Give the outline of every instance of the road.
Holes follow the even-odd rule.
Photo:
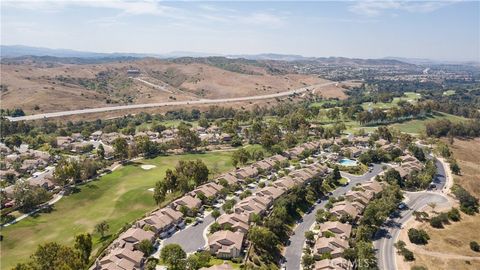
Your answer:
[[[302,253],[303,253],[303,247],[306,240],[304,233],[309,230],[315,222],[315,217],[316,211],[324,207],[328,200],[323,200],[318,204],[317,204],[312,212],[303,216],[303,221],[298,224],[294,230],[294,234],[290,238],[290,244],[286,247],[284,256],[286,261],[285,265],[286,269],[300,269]],[[358,183],[364,182],[369,180],[379,174],[382,170],[382,165],[378,164],[375,164],[372,171],[361,176],[357,176],[345,173],[341,173],[343,177],[344,177],[350,180],[347,186],[342,186],[338,188],[332,192],[332,196],[337,197],[343,195]]]
[[[300,94],[308,91],[312,88],[318,88],[336,84],[336,82],[330,82],[321,84],[309,86],[293,90],[271,94],[242,97],[233,98],[213,99],[208,99],[185,101],[178,101],[154,103],[142,104],[137,104],[117,106],[106,107],[85,109],[56,112],[31,115],[16,117],[7,117],[7,119],[14,122],[17,121],[27,121],[74,115],[94,113],[123,110],[137,109],[159,107],[189,105],[196,105],[211,104],[226,103],[248,101],[269,99],[287,96],[295,94]]]
[[[396,269],[396,262],[394,245],[397,240],[401,230],[404,226],[404,225],[412,216],[413,211],[417,211],[429,203],[435,203],[440,204],[448,202],[448,200],[444,195],[440,193],[446,181],[445,173],[445,169],[442,164],[442,163],[436,160],[437,172],[436,179],[433,181],[437,187],[431,191],[417,192],[405,192],[406,199],[405,203],[408,208],[400,212],[399,215],[392,218],[389,218],[376,234],[374,243],[377,253],[378,267],[381,269],[386,269],[391,270]]]
[[[206,242],[204,236],[204,231],[215,221],[211,214],[205,215],[205,217],[203,222],[195,226],[189,225],[188,227],[178,231],[174,234],[168,238],[167,238],[162,241],[162,245],[170,244],[175,243],[180,245],[186,253],[189,253],[197,251],[197,249],[205,247],[207,243]]]

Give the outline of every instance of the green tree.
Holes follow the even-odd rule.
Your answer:
[[[212,212],[212,216],[215,220],[221,215],[219,210],[218,209],[214,209]]]
[[[153,196],[156,203],[158,205],[162,202],[164,201],[166,193],[166,185],[164,181],[157,181],[155,185],[154,192]]]
[[[151,241],[147,239],[143,239],[138,245],[138,249],[145,254],[146,257],[150,256],[153,252],[154,251],[154,247]]]
[[[185,261],[186,255],[185,251],[182,249],[180,245],[176,244],[166,244],[162,249],[160,253],[160,257],[163,261],[168,267],[169,270],[180,270],[184,269],[185,265]]]
[[[248,233],[248,238],[255,247],[261,250],[268,251],[273,251],[277,249],[277,245],[279,242],[277,236],[268,229],[264,227],[256,226],[252,228],[251,228]]]
[[[61,245],[55,242],[51,242],[43,245],[39,245],[37,249],[31,257],[33,269],[44,270],[60,269],[65,270],[71,270],[84,269],[85,265],[82,260],[80,253],[69,247]]]
[[[90,255],[92,250],[92,244],[93,246],[91,235],[88,233],[84,234],[76,235],[75,239],[75,243],[74,245],[75,249],[79,251],[84,264],[88,264]]]
[[[248,151],[243,148],[241,148],[237,150],[232,154],[232,162],[234,166],[238,166],[236,165],[239,164],[243,165],[247,163],[250,158],[250,155]]]
[[[100,144],[97,149],[97,155],[100,160],[103,160],[105,157],[105,152],[104,148],[102,144]]]
[[[103,221],[95,225],[95,232],[100,234],[102,238],[103,238],[110,228],[107,222],[105,221]]]
[[[114,153],[115,157],[122,160],[127,158],[128,156],[128,148],[129,150],[128,144],[125,138],[121,137],[117,137],[113,142]]]
[[[190,130],[188,126],[184,124],[180,124],[178,127],[178,131],[176,139],[176,141],[179,147],[184,149],[185,151],[189,152],[191,151],[200,145],[201,141],[199,137],[196,132]]]

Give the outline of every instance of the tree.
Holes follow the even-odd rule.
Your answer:
[[[460,175],[461,171],[460,167],[457,162],[453,161],[455,162],[451,162],[450,164],[450,168],[453,174],[454,173],[456,175]]]
[[[459,210],[456,208],[452,208],[447,214],[449,219],[455,222],[460,221],[461,218]]]
[[[169,191],[173,191],[177,189],[178,185],[177,176],[171,169],[167,169],[166,171],[166,175],[164,179],[165,189]]]
[[[84,234],[76,235],[75,239],[75,243],[74,245],[75,249],[79,251],[84,264],[88,264],[90,255],[92,250],[92,244],[93,246],[91,235],[88,233]]]
[[[247,150],[243,149],[245,148],[241,148],[237,150],[232,154],[232,162],[234,166],[237,166],[237,164],[241,164],[242,165],[246,164],[249,159],[250,159],[250,155]]]
[[[14,187],[13,196],[15,200],[16,205],[21,212],[26,212],[30,211],[40,204],[49,200],[52,196],[52,194],[46,191],[44,188],[36,186],[30,186],[27,181],[17,181]]]
[[[338,166],[335,166],[333,172],[333,179],[336,181],[340,180],[342,177],[339,170]]]
[[[5,139],[5,145],[10,148],[16,147],[20,147],[20,146],[22,143],[22,139],[17,135],[13,135],[8,137]]]
[[[186,254],[184,250],[182,249],[180,245],[176,244],[166,244],[162,249],[160,255],[160,257],[163,261],[168,267],[168,269],[175,270],[182,270],[185,263]]]
[[[203,252],[198,252],[190,255],[187,259],[186,264],[187,269],[191,269],[194,270],[209,266],[211,255],[208,251],[201,251]]]
[[[95,232],[100,234],[102,238],[105,237],[105,233],[107,233],[109,229],[109,226],[107,222],[105,221],[103,221],[95,225]]]
[[[203,116],[198,120],[198,124],[200,127],[207,128],[209,127],[209,123],[207,119]]]
[[[150,256],[153,252],[154,251],[154,247],[151,241],[147,239],[143,239],[138,245],[138,249],[145,254],[145,258],[146,257]]]
[[[53,242],[42,245],[39,245],[37,249],[31,257],[33,267],[32,268],[36,270],[49,270],[54,269],[71,270],[84,269],[85,265],[82,260],[80,253],[69,247]]]
[[[419,230],[412,228],[408,230],[408,236],[411,243],[417,244],[424,245],[428,243],[428,241],[430,238],[426,231],[424,230]]]
[[[278,244],[278,240],[277,236],[268,229],[264,227],[256,226],[252,228],[251,228],[248,233],[248,239],[253,243],[255,247],[261,250],[269,251],[273,251],[277,249],[276,245]]]
[[[473,215],[474,213],[478,213],[479,209],[479,200],[473,196],[466,190],[462,187],[457,185],[453,187],[453,192],[456,197],[460,202],[460,210],[466,213],[466,214]]]
[[[179,147],[184,149],[185,151],[189,152],[191,151],[200,145],[201,141],[199,137],[196,132],[190,130],[188,126],[182,123],[178,126],[178,130],[177,134],[176,141]]]
[[[117,137],[113,142],[114,153],[115,157],[122,160],[127,158],[128,156],[128,144],[125,138],[121,137]]]
[[[479,242],[473,241],[470,242],[470,247],[473,251],[478,252],[480,252],[480,245],[477,243]]]
[[[164,201],[167,189],[167,187],[164,181],[157,181],[155,185],[154,192],[153,196],[156,203],[158,205],[162,202]]]
[[[212,216],[215,220],[221,215],[219,210],[218,209],[214,209],[212,212],[211,216],[212,214]]]
[[[311,231],[307,231],[306,230],[305,235],[306,240],[310,242],[311,244],[314,240],[314,238],[315,234]]]

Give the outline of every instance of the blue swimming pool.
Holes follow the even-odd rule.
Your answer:
[[[339,164],[343,166],[355,166],[357,165],[357,161],[352,160],[350,159],[344,158],[339,161]]]

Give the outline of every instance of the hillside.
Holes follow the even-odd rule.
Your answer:
[[[28,114],[117,105],[162,102],[173,100],[192,100],[206,98],[210,99],[249,96],[280,92],[321,83],[326,81],[314,75],[293,74],[285,70],[274,69],[268,64],[242,59],[210,58],[193,60],[186,58],[171,60],[163,60],[151,58],[137,59],[127,58],[103,60],[88,60],[72,58],[37,57],[22,57],[22,58],[2,60],[1,67],[1,79],[2,89],[1,96],[3,109],[20,107]],[[346,98],[343,90],[337,87],[330,87],[323,92],[316,93],[327,97]],[[126,72],[131,68],[141,71],[132,77]]]

